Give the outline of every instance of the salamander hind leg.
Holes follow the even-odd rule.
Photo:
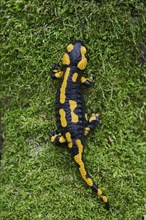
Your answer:
[[[92,130],[96,128],[96,126],[100,124],[100,120],[99,115],[98,113],[92,113],[92,114],[87,123],[87,124],[84,129],[84,135],[87,136],[90,132]]]
[[[66,139],[60,134],[62,133],[59,133],[55,131],[56,132],[51,133],[53,132],[48,132],[48,133],[51,138],[51,142],[56,145],[63,144],[61,143],[66,143]]]

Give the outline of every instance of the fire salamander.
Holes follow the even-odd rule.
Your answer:
[[[98,186],[94,183],[92,179],[87,172],[83,159],[83,145],[84,137],[88,135],[90,131],[94,129],[99,122],[99,115],[94,112],[88,120],[88,118],[83,102],[83,98],[81,92],[81,84],[86,86],[90,86],[91,82],[89,79],[83,76],[83,72],[86,68],[88,60],[88,56],[87,49],[82,41],[78,40],[73,43],[68,45],[62,59],[63,71],[58,70],[58,65],[54,64],[51,70],[51,75],[53,79],[61,79],[57,92],[56,101],[56,119],[58,127],[59,132],[48,132],[51,138],[51,142],[57,145],[57,144],[62,143],[62,144],[66,143],[70,151],[73,156],[75,161],[78,166],[82,178],[86,183],[87,185],[91,187],[93,191],[101,197],[105,204],[107,209],[109,210],[109,204],[108,200],[106,196]]]

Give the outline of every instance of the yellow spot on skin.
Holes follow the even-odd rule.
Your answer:
[[[76,141],[77,147],[78,145],[79,153],[78,154],[74,156],[74,158],[77,164],[79,164],[80,168],[79,168],[82,178],[85,179],[86,173],[86,172],[83,161],[82,160],[83,145],[82,144],[80,140],[78,138]]]
[[[89,120],[89,122],[91,122],[95,120],[97,120],[97,118],[95,118],[99,116],[99,114],[97,113],[95,114],[94,112]]]
[[[79,170],[83,179],[86,181],[87,177],[86,179],[86,173],[87,175],[84,165],[82,161],[82,165],[81,163]]]
[[[93,184],[93,182],[91,178],[87,178],[87,180],[86,181],[89,186],[92,186]]]
[[[78,154],[74,156],[75,162],[81,166],[82,161],[81,157],[82,156]]]
[[[85,137],[87,134],[88,136],[89,131],[90,133],[90,128],[89,127],[85,127],[84,132]]]
[[[89,78],[81,77],[81,83],[85,83],[86,81],[87,80],[91,82],[91,80]]]
[[[79,154],[83,155],[82,154],[83,150],[83,146],[80,139],[77,139],[76,142],[77,145],[79,150]]]
[[[60,109],[59,111],[60,117],[60,119],[62,127],[66,127],[67,125],[66,117],[66,113],[65,113],[64,109]]]
[[[102,192],[102,190],[98,188],[98,195],[101,196]]]
[[[86,48],[83,46],[81,46],[81,52],[85,55],[87,52]]]
[[[70,72],[70,68],[67,68],[65,73],[64,76],[63,82],[60,89],[60,102],[62,105],[65,101],[66,96],[65,93],[66,90],[68,77]]]
[[[81,50],[80,48],[81,52],[81,54],[82,58],[80,62],[79,62],[77,66],[80,70],[84,70],[86,68],[87,64],[87,58],[85,56],[86,52],[86,48],[83,46],[81,46]]]
[[[79,169],[81,175],[84,181],[90,186],[94,185],[93,184],[93,182],[91,178],[88,178],[86,177],[87,173],[85,168],[84,163],[82,160],[83,145],[82,144],[80,139],[77,139],[76,141],[77,147],[78,145],[79,152],[78,154],[74,156],[75,162],[80,166]]]
[[[60,143],[65,143],[66,141],[64,137],[62,135],[59,140]]]
[[[71,148],[72,148],[73,145],[70,132],[67,132],[65,135],[66,139],[68,143],[68,147]]]
[[[77,115],[73,112],[76,108],[77,106],[77,102],[72,100],[70,100],[69,103],[70,104],[71,116],[72,122],[76,123],[77,121],[78,123],[78,115]]]
[[[68,142],[72,142],[71,136],[70,132],[67,132],[65,135]]]
[[[102,196],[103,201],[104,201],[106,204],[108,200],[106,196]]]
[[[63,55],[62,62],[64,65],[69,65],[70,63],[70,59],[68,54],[66,53]]]
[[[89,114],[85,113],[85,118],[87,122],[88,120],[88,115]]]
[[[71,141],[68,145],[69,148],[72,148],[73,144]]]
[[[74,73],[72,77],[72,81],[75,82],[77,81],[78,73]]]
[[[95,120],[96,120],[96,116],[92,116],[89,120],[89,122],[91,122]]]
[[[51,137],[51,142],[55,142],[53,141],[57,138],[56,137],[60,136],[59,141],[61,143],[65,143],[66,141],[64,137],[62,136],[60,135],[62,134],[56,134]]]
[[[69,44],[67,47],[67,51],[70,52],[73,50],[73,44]]]
[[[63,71],[57,71],[55,74],[56,79],[57,78],[61,78],[63,75]]]
[[[100,197],[102,198],[105,203],[108,201],[107,197],[104,195],[102,195],[102,190],[100,189],[98,189],[98,192],[97,192]]]
[[[57,136],[57,133],[55,136],[54,134],[51,138],[51,142],[55,142],[54,141]]]
[[[54,73],[57,73],[59,71],[57,70],[53,70]]]

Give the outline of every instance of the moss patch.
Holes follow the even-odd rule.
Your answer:
[[[0,220],[24,219],[41,220],[89,219],[124,220],[140,220],[145,213],[144,206],[144,199],[146,185],[144,179],[144,159],[146,139],[145,134],[145,87],[146,67],[144,61],[142,66],[139,61],[142,55],[141,46],[144,41],[146,9],[143,1],[112,1],[108,3],[104,1],[74,1],[68,2],[63,0],[57,1],[41,1],[37,0],[31,1],[6,1],[2,0],[2,13],[0,18],[2,27],[1,36],[1,92],[0,97],[4,146],[1,165],[0,191]],[[89,49],[90,59],[87,71],[88,76],[95,79],[93,87],[83,91],[88,109],[99,109],[102,120],[102,126],[91,134],[86,143],[84,157],[88,168],[94,179],[108,196],[111,204],[111,212],[105,211],[102,201],[83,183],[73,161],[66,148],[56,148],[50,142],[47,132],[55,129],[55,114],[53,109],[57,84],[50,78],[50,69],[53,62],[59,63],[66,44],[77,39],[83,40]]]

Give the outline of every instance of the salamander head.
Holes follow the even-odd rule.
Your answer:
[[[84,70],[85,69],[87,65],[88,59],[87,49],[82,41],[78,40],[73,43],[75,44],[69,44],[66,49],[66,53],[64,55],[62,59],[62,63],[65,65],[70,65],[77,66],[80,70]]]

